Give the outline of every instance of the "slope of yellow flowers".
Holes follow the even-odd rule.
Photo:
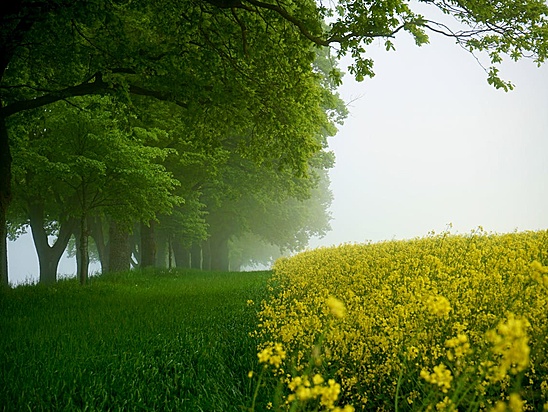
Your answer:
[[[258,333],[262,341],[261,352],[273,348],[284,355],[271,362],[281,380],[286,382],[287,406],[302,395],[303,401],[314,392],[314,385],[298,386],[305,378],[328,383],[338,395],[322,403],[317,410],[332,410],[338,405],[345,405],[349,409],[374,411],[407,410],[548,410],[548,231],[501,234],[487,234],[480,229],[468,235],[441,234],[419,239],[317,249],[277,261],[271,285],[271,299],[262,303]]]

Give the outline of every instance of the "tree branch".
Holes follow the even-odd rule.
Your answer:
[[[159,100],[166,101],[170,101],[183,108],[188,108],[188,104],[180,100],[175,99],[174,94],[167,92],[156,91],[143,88],[139,86],[133,85],[129,85],[129,92],[130,94],[146,96],[153,97]]]
[[[302,34],[308,39],[314,43],[320,46],[328,46],[335,41],[326,40],[311,33],[307,28],[304,22],[296,18],[290,14],[284,9],[280,6],[268,3],[263,2],[258,0],[245,0],[249,3],[258,8],[268,9],[276,12],[282,17],[297,27]],[[247,7],[239,2],[232,6],[234,8],[243,8],[249,10]],[[217,5],[217,2],[206,0],[213,4]]]
[[[479,28],[474,30],[464,31],[454,31],[446,25],[441,23],[429,20],[426,20],[423,26],[431,31],[442,35],[448,37],[454,38],[458,40],[466,38],[472,38],[480,34],[489,32],[494,30],[486,28]],[[438,26],[434,29],[433,25]]]
[[[4,107],[0,111],[0,116],[5,118],[22,111],[28,110],[41,107],[71,97],[106,93],[109,87],[108,83],[103,80],[101,75],[99,73],[95,75],[95,81],[88,83],[84,83],[66,88],[58,91],[54,91],[39,97],[32,99],[23,100],[15,102]]]
[[[239,25],[241,29],[242,41],[243,52],[246,57],[248,55],[247,46],[247,37],[246,32],[247,34],[247,29],[244,23],[238,17],[234,8],[231,8],[231,10],[232,14],[236,21]]]
[[[319,37],[311,33],[304,22],[293,16],[284,9],[278,5],[268,3],[258,0],[244,0],[248,3],[254,6],[258,9],[266,9],[274,11],[298,28],[299,31],[310,41],[317,45],[327,47],[334,43],[343,43],[348,41],[353,38],[368,37],[368,38],[379,37],[394,37],[398,32],[406,27],[405,23],[396,28],[389,33],[361,33],[351,32],[344,35],[336,35],[326,38]],[[248,11],[256,11],[237,0],[204,0],[209,3],[220,8],[230,8],[233,10],[237,8],[244,9]]]
[[[55,91],[48,91],[47,94],[31,99],[17,101],[4,107],[0,108],[0,117],[6,118],[22,111],[38,108],[72,97],[112,93],[115,89],[108,82],[104,81],[101,73],[97,73],[91,78],[93,82],[85,82],[78,85]],[[188,103],[176,99],[172,93],[159,91],[151,90],[135,85],[130,84],[128,88],[129,93],[132,94],[153,97],[159,100],[170,101],[184,108],[188,107]],[[111,71],[113,73],[130,73],[130,71],[123,69],[116,69]]]

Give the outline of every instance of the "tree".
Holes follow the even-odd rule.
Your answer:
[[[230,259],[230,269],[234,271],[239,271],[243,268],[248,268],[255,269],[263,267],[268,267],[272,265],[274,261],[284,255],[279,246],[271,244],[252,234],[250,233],[231,239],[229,261]]]
[[[307,247],[311,236],[322,237],[330,230],[330,214],[328,210],[332,199],[328,177],[326,171],[321,171],[319,180],[307,198],[303,199],[288,197],[284,200],[272,200],[246,211],[246,230],[237,232],[236,236],[231,236],[228,243],[230,270],[238,270],[243,266],[252,266],[271,265],[275,259],[288,253],[300,251]]]
[[[387,49],[393,48],[392,37],[401,32],[411,32],[419,45],[427,42],[427,31],[450,36],[470,51],[486,52],[491,63],[496,65],[504,54],[516,59],[530,54],[540,63],[546,59],[548,40],[547,20],[548,8],[541,0],[510,1],[494,3],[487,0],[468,2],[454,0],[418,2],[428,10],[440,11],[454,18],[456,26],[423,15],[404,0],[372,2],[355,0],[332,2],[327,5],[310,0],[291,0],[283,3],[257,0],[171,0],[166,2],[89,0],[78,2],[59,0],[17,0],[1,3],[0,39],[0,281],[7,284],[6,215],[12,196],[10,138],[4,121],[16,113],[49,105],[57,101],[90,94],[142,95],[174,102],[187,110],[189,118],[195,117],[197,135],[204,126],[210,131],[208,138],[227,136],[229,131],[238,133],[250,156],[277,155],[285,163],[302,173],[310,155],[319,150],[314,138],[317,131],[313,126],[319,110],[307,87],[313,75],[311,45],[338,47],[338,55],[350,54],[356,60],[350,70],[358,80],[373,75],[372,62],[367,56],[366,48],[376,38],[384,39]],[[490,66],[488,80],[496,87],[508,89],[512,85],[501,80],[495,66]],[[328,16],[329,26],[323,23]]]
[[[15,224],[24,231],[25,226],[30,225],[31,231],[39,261],[39,278],[41,283],[50,284],[56,281],[58,263],[77,224],[77,220],[67,214],[67,210],[62,204],[68,194],[56,186],[60,182],[56,179],[64,172],[57,164],[50,162],[48,158],[52,150],[52,142],[48,139],[40,139],[44,134],[46,126],[42,117],[43,113],[26,113],[25,119],[13,124],[13,150],[15,155],[13,184],[14,200],[10,212],[10,219],[12,223],[12,230],[16,228]],[[55,240],[51,246],[49,241],[53,236]]]
[[[133,99],[135,116],[130,123],[137,127],[157,128],[165,131],[170,139],[158,140],[153,144],[160,148],[170,148],[171,153],[162,163],[181,184],[176,188],[175,194],[185,199],[184,203],[175,207],[170,214],[159,216],[153,231],[145,229],[139,231],[141,235],[139,260],[142,267],[142,257],[148,254],[147,264],[152,265],[156,259],[156,264],[162,266],[176,259],[182,264],[189,249],[193,242],[200,242],[207,237],[207,227],[204,216],[205,206],[200,200],[202,187],[207,180],[216,173],[217,164],[224,158],[225,154],[220,152],[213,144],[214,140],[209,139],[207,130],[202,130],[200,137],[196,136],[196,124],[186,118],[187,113],[176,105],[160,101],[146,102],[141,99]],[[172,259],[168,259],[168,255],[173,252]]]
[[[220,169],[215,181],[204,190],[204,202],[208,206],[206,218],[209,228],[208,241],[204,248],[208,256],[211,269],[225,271],[240,265],[229,263],[230,243],[234,243],[236,238],[245,238],[251,235],[268,244],[273,244],[284,250],[294,251],[303,249],[307,244],[311,236],[323,236],[329,229],[329,214],[327,210],[331,202],[327,169],[333,166],[332,153],[322,152],[310,161],[310,166],[306,176],[297,177],[290,171],[263,164],[258,165],[240,157],[237,152],[232,151],[225,164]]]
[[[186,110],[188,123],[195,125],[193,135],[214,141],[228,135],[227,131],[241,130],[247,148],[271,142],[268,155],[278,154],[297,171],[309,154],[317,149],[312,137],[315,131],[302,127],[304,123],[294,120],[310,117],[308,128],[314,128],[314,118],[318,112],[316,101],[299,102],[298,95],[306,87],[311,55],[295,31],[271,30],[259,16],[253,16],[247,24],[258,29],[253,37],[249,37],[258,47],[243,49],[241,45],[241,27],[234,16],[202,2],[182,2],[174,8],[138,2],[125,4],[94,2],[60,3],[44,1],[39,3],[17,3],[6,15],[2,33],[5,60],[1,81],[3,106],[0,112],[0,121],[16,113],[51,104],[56,101],[81,95],[113,93],[125,99],[128,93],[172,101]],[[272,80],[283,81],[286,76],[303,80],[301,87],[271,96]],[[3,197],[5,206],[0,211],[1,227],[10,198],[9,171],[6,167]],[[11,165],[7,130],[3,134],[6,145],[6,164]],[[250,151],[249,156],[260,157],[261,151]],[[275,46],[282,45],[282,54]],[[261,128],[253,129],[255,124],[261,124]]]
[[[57,216],[52,216],[52,221],[63,222],[63,215],[78,222],[76,242],[80,258],[78,268],[80,281],[83,285],[87,280],[88,255],[89,217],[101,215],[109,216],[118,225],[132,226],[135,221],[155,219],[156,214],[170,212],[173,205],[180,201],[172,192],[177,183],[171,176],[156,160],[166,156],[166,150],[144,145],[162,131],[133,128],[120,123],[108,98],[79,98],[83,109],[61,103],[54,105],[44,113],[44,120],[40,129],[31,139],[19,139],[16,161],[17,169],[23,172],[16,181],[19,186],[17,193],[25,193],[32,225],[35,205],[39,205],[38,213],[58,211]],[[33,233],[43,230],[43,221],[33,225]],[[55,280],[55,271],[40,279]],[[61,226],[59,234],[68,232]],[[36,243],[40,257],[40,245]],[[30,157],[30,161],[22,162]],[[37,167],[37,159],[41,166]]]
[[[496,65],[502,62],[503,55],[516,60],[525,57],[533,57],[539,64],[545,61],[548,55],[548,4],[540,0],[492,2],[487,0],[468,2],[458,0],[429,0],[412,4],[403,0],[374,2],[364,1],[337,1],[325,3],[304,2],[297,7],[292,3],[285,5],[258,0],[205,0],[217,7],[242,10],[263,15],[273,12],[294,25],[306,39],[319,46],[338,45],[338,57],[349,54],[355,59],[350,69],[358,81],[373,75],[373,61],[366,56],[366,49],[377,37],[384,40],[387,51],[395,48],[392,39],[400,32],[407,32],[412,35],[419,46],[428,42],[428,32],[454,38],[459,45],[473,53],[485,52],[491,65],[487,70],[489,84],[509,91],[513,85],[500,79]],[[331,24],[321,24],[328,17]]]

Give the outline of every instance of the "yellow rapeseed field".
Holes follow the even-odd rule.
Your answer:
[[[271,287],[271,299],[263,301],[257,333],[260,338],[259,359],[284,388],[283,400],[277,408],[284,410],[351,410],[383,411],[400,410],[495,411],[548,410],[548,231],[501,234],[489,234],[480,229],[467,235],[433,234],[419,239],[317,249],[276,261]]]

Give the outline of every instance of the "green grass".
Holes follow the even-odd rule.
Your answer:
[[[247,376],[248,372],[257,368],[256,341],[248,334],[256,328],[258,303],[266,296],[266,282],[271,272],[225,273],[189,271],[134,272],[93,277],[89,286],[81,287],[73,280],[65,280],[52,287],[26,286],[0,291],[0,411],[43,410],[113,410],[240,411],[248,407],[254,390]],[[255,301],[255,306],[246,305],[248,299]]]

